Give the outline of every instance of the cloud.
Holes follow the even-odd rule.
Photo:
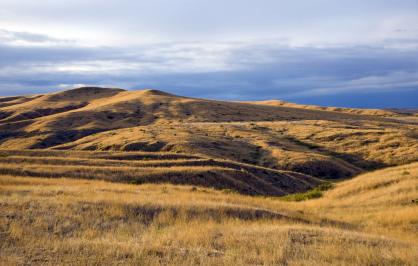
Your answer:
[[[147,87],[153,87],[184,95],[222,99],[246,100],[279,98],[299,101],[314,96],[353,93],[361,94],[366,91],[396,93],[407,90],[417,90],[418,70],[418,50],[362,46],[340,47],[292,47],[281,42],[254,42],[222,42],[218,43],[196,42],[188,43],[176,42],[137,46],[115,47],[88,47],[79,45],[33,46],[2,44],[0,48],[0,95],[7,95],[50,91],[74,84],[96,84],[135,89]]]
[[[292,94],[293,97],[300,96],[298,97],[305,96],[336,95],[349,92],[359,94],[374,92],[398,92],[404,90],[418,90],[418,72],[391,72],[387,74],[378,76],[369,76],[348,80],[331,81],[328,86],[333,85],[330,87],[322,87],[310,89]]]
[[[204,0],[156,0],[152,1],[144,0],[96,0],[84,1],[80,0],[64,1],[46,0],[42,1],[22,0],[1,0],[0,5],[0,26],[9,29],[42,33],[66,39],[76,39],[96,46],[98,42],[105,45],[137,45],[146,42],[182,42],[205,41],[215,42],[232,41],[247,41],[257,39],[274,39],[285,38],[289,40],[289,44],[294,46],[307,45],[343,44],[364,45],[394,37],[410,37],[416,35],[418,20],[418,2],[414,0],[395,1],[391,0],[355,0],[343,2],[332,0],[300,0],[288,1],[266,0],[257,1],[249,0],[214,0],[210,1]]]
[[[26,45],[24,46],[33,45],[47,45],[68,44],[72,41],[62,39],[54,38],[44,34],[33,33],[29,32],[19,31],[13,31],[2,29],[0,29],[0,44],[15,45]]]
[[[356,106],[372,102],[367,95],[373,94],[373,98],[403,95],[405,104],[412,99],[417,103],[418,43],[418,2],[414,0],[395,1],[391,0],[350,1],[345,2],[330,0],[302,0],[288,1],[266,0],[255,1],[249,0],[212,1],[200,0],[155,0],[63,1],[1,0],[0,6],[0,95],[9,95],[47,92],[83,84],[99,85],[135,89],[153,87],[183,95],[221,99],[247,100],[280,99],[306,103],[320,103]],[[377,107],[384,102],[382,98],[373,102]],[[403,105],[400,99],[397,104]]]

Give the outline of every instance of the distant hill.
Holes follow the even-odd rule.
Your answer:
[[[259,104],[263,105],[276,106],[291,107],[312,110],[317,110],[337,112],[346,113],[365,115],[391,116],[397,115],[397,112],[391,110],[371,109],[363,109],[335,107],[325,107],[313,105],[306,105],[291,103],[283,101],[277,100],[268,100],[266,101],[262,101],[248,102],[251,103]]]

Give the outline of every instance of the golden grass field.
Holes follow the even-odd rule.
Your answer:
[[[181,97],[154,90],[131,91],[97,88],[81,88],[51,94],[0,98],[0,265],[411,265],[418,265],[418,114],[389,110],[370,110],[299,105],[280,101],[246,102],[229,102]]]
[[[45,265],[68,264],[101,265],[154,265],[159,264],[182,265],[331,265],[416,265],[418,258],[418,167],[415,163],[369,173],[337,184],[319,199],[297,202],[284,201],[280,198],[245,196],[234,193],[198,187],[148,184],[138,185],[110,183],[103,181],[60,178],[40,178],[0,175],[0,204],[2,212],[0,218],[1,260],[4,265],[40,264]]]

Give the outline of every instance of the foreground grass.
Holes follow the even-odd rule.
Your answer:
[[[154,265],[159,264],[182,265],[210,264],[215,265],[325,265],[329,264],[350,265],[414,265],[418,259],[416,227],[418,223],[418,206],[413,201],[418,198],[418,163],[363,175],[352,180],[339,183],[320,198],[301,202],[286,202],[278,198],[251,197],[198,187],[163,185],[134,185],[109,183],[102,181],[34,178],[4,175],[0,177],[0,261],[6,265],[40,264],[44,265],[71,264],[105,265],[118,264]]]

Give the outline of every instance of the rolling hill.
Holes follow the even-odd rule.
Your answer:
[[[418,224],[418,125],[415,111],[354,109],[300,105],[281,101],[233,102],[183,97],[156,90],[129,91],[111,88],[84,87],[43,95],[16,96],[0,98],[0,265],[51,265],[64,264],[87,265],[397,265],[415,265],[418,260],[418,240],[416,232]]]
[[[162,152],[197,155],[203,158],[227,160],[282,171],[292,171],[319,178],[334,179],[351,177],[365,171],[412,162],[418,159],[417,125],[407,119],[406,115],[388,111],[339,108],[324,108],[291,104],[278,101],[262,102],[230,102],[182,97],[156,90],[127,91],[118,89],[84,87],[76,89],[43,95],[0,98],[0,149],[10,150],[25,149]]]

